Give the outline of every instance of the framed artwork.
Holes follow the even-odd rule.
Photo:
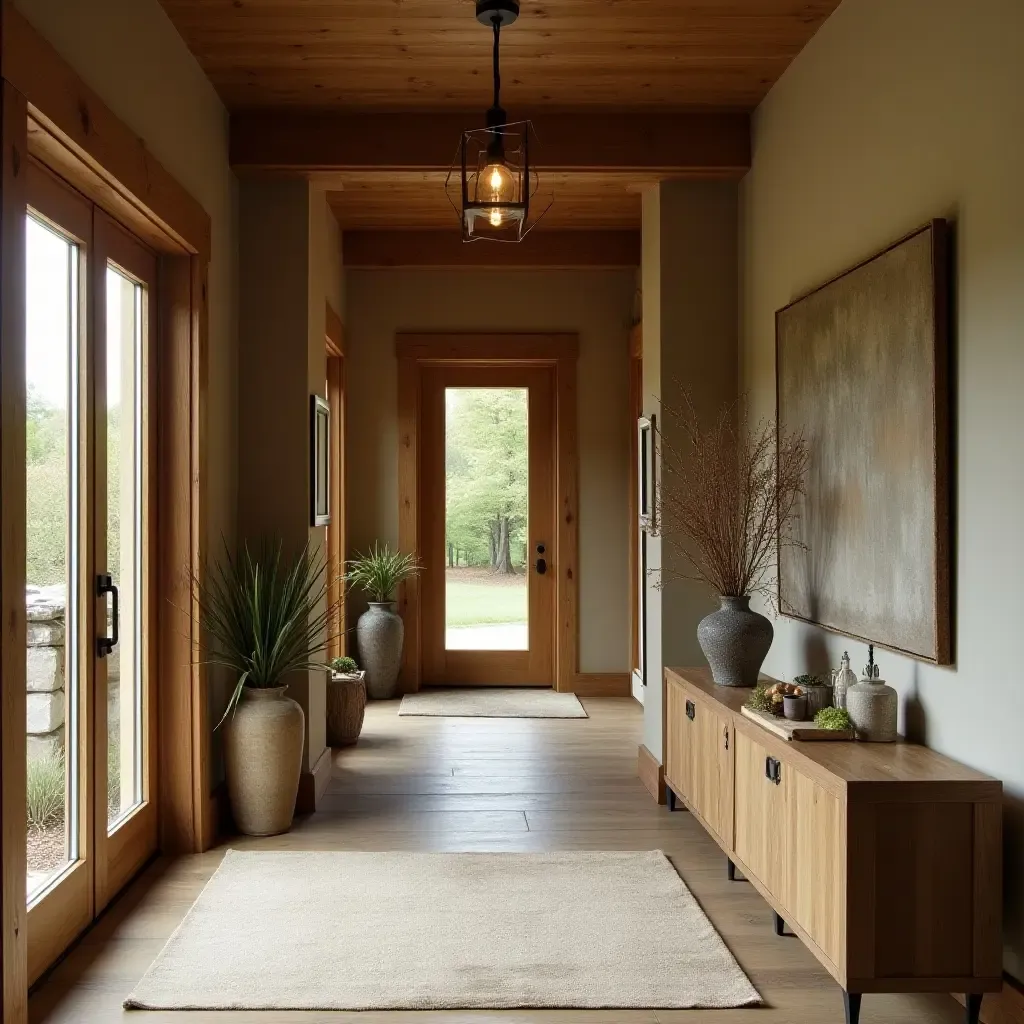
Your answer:
[[[949,305],[947,222],[938,219],[782,309],[776,314],[777,404],[779,434],[802,433],[809,446],[808,478],[796,531],[798,545],[781,549],[779,570],[779,604],[783,614],[936,664],[951,664]]]
[[[637,565],[639,574],[638,589],[639,604],[638,643],[638,673],[644,687],[648,682],[646,640],[647,612],[648,536],[655,528],[656,506],[655,497],[656,417],[653,413],[650,418],[640,417],[637,423],[637,506],[640,522],[638,537]]]
[[[313,526],[323,526],[331,523],[330,497],[330,406],[324,398],[318,395],[311,395],[310,443],[311,459],[311,520]]]

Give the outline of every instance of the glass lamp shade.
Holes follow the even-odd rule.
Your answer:
[[[448,192],[454,206],[459,210],[463,241],[490,239],[500,241],[520,241],[529,229],[531,174],[529,164],[529,122],[507,124],[463,133],[458,160],[449,173]]]

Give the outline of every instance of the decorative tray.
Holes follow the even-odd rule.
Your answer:
[[[831,730],[822,728],[811,721],[798,722],[778,717],[768,712],[762,712],[743,706],[741,710],[743,715],[751,719],[773,734],[787,741],[797,740],[802,741],[831,741],[854,740],[855,736],[853,729]]]

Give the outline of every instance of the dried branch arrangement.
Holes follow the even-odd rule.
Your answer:
[[[721,596],[763,595],[775,605],[779,550],[784,546],[803,546],[794,534],[808,463],[808,447],[802,435],[777,435],[776,422],[763,420],[752,427],[745,414],[730,406],[722,411],[714,427],[702,426],[688,397],[684,411],[665,409],[655,440],[656,457],[661,461],[661,484],[655,496],[657,529],[667,545],[692,567],[692,573],[677,574],[683,578],[704,581]]]

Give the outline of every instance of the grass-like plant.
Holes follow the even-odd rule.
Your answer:
[[[414,556],[391,550],[387,544],[381,545],[375,543],[370,550],[349,562],[345,578],[348,583],[364,591],[372,603],[387,603],[393,601],[398,585],[406,578],[417,575],[421,569]]]
[[[41,831],[61,824],[64,820],[66,792],[66,772],[63,751],[57,750],[44,756],[30,759],[27,764],[27,783],[26,802],[27,824],[30,828]]]
[[[767,688],[763,685],[758,685],[753,690],[745,705],[747,707],[755,711],[762,712],[772,712],[772,703],[771,699],[767,694]]]
[[[312,553],[308,545],[294,558],[283,557],[281,542],[262,544],[255,558],[246,544],[237,555],[226,548],[221,562],[206,566],[202,577],[192,574],[192,592],[199,607],[206,663],[224,666],[238,677],[218,728],[234,710],[246,686],[261,689],[281,686],[288,673],[325,666],[319,658],[336,637],[337,607],[328,600],[328,564],[322,552]]]
[[[343,675],[350,675],[358,672],[358,666],[356,662],[353,658],[346,656],[333,658],[329,666],[335,673]]]

